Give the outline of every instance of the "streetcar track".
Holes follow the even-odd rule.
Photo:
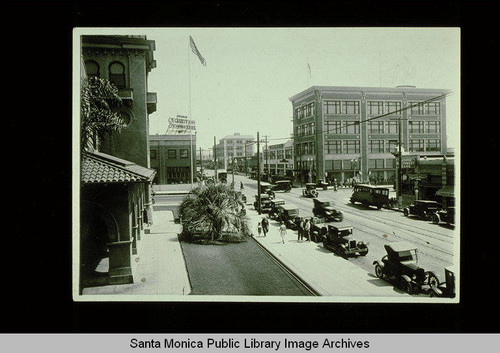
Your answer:
[[[279,267],[290,277],[297,282],[303,287],[305,288],[307,292],[314,296],[320,296],[320,294],[316,291],[297,275],[287,266],[273,254],[265,247],[258,241],[252,237],[251,238],[264,253]]]

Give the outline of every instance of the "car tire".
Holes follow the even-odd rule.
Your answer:
[[[325,249],[329,249],[327,247],[327,243],[326,239],[323,239],[323,243],[322,241],[323,245],[323,246]]]
[[[408,217],[409,215],[409,213],[407,209],[405,208],[403,211],[404,216]]]
[[[427,282],[430,287],[433,288],[433,289],[438,287],[439,285],[439,281],[437,277],[434,273],[430,272],[428,272],[427,274],[426,272],[427,278]]]
[[[351,204],[355,204],[355,201],[352,199],[350,199]]]
[[[377,263],[375,266],[375,273],[377,277],[377,278],[382,279],[383,279],[384,275],[382,266],[381,265]]]
[[[440,219],[438,215],[437,214],[433,214],[432,217],[432,223],[437,224],[441,223],[440,222]]]

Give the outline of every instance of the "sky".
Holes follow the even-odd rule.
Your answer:
[[[156,49],[154,55],[157,65],[148,75],[148,91],[157,93],[157,111],[150,115],[150,134],[164,134],[168,128],[168,119],[187,114],[196,121],[197,135],[197,147],[212,148],[215,135],[217,140],[237,132],[243,135],[268,135],[270,143],[283,143],[292,133],[292,105],[288,98],[312,86],[343,86],[394,87],[400,85],[413,85],[419,88],[449,89],[453,92],[447,99],[447,124],[448,146],[458,150],[460,140],[460,30],[455,28],[149,28],[119,29],[113,28],[113,34],[146,34],[148,39],[155,41]],[[206,61],[205,67],[188,48],[190,34]]]

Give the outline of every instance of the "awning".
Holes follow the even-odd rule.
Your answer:
[[[454,197],[454,185],[448,185],[443,188],[436,191],[436,195],[446,197]]]

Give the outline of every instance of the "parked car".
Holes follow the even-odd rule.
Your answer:
[[[271,207],[270,205],[271,208],[269,212],[269,217],[272,219],[276,219],[279,214],[279,207],[280,205],[284,205],[286,203],[285,200],[281,199],[273,199],[270,201]]]
[[[416,216],[423,220],[431,220],[433,214],[440,210],[440,205],[437,201],[427,200],[416,200],[413,204],[408,207],[404,208],[403,212],[405,216]]]
[[[219,172],[218,174],[218,178],[219,182],[223,183],[227,183],[227,172]]]
[[[343,216],[342,212],[334,208],[332,202],[326,199],[322,198],[313,199],[314,204],[313,211],[314,216],[319,217],[323,217],[327,222],[332,221],[339,221],[339,222],[343,220]]]
[[[362,241],[358,241],[352,238],[353,230],[352,226],[347,225],[341,226],[328,225],[328,231],[323,238],[323,245],[325,249],[331,250],[338,255],[345,257],[360,255],[365,257],[368,252],[368,244]]]
[[[327,234],[328,230],[328,226],[327,222],[326,224],[324,219],[317,217],[312,217],[311,220],[311,239],[316,243],[322,242],[323,241],[323,237]]]
[[[376,276],[381,279],[386,278],[395,281],[398,286],[404,291],[410,294],[421,291],[425,286],[429,289],[436,288],[439,282],[435,274],[430,271],[426,271],[418,266],[417,248],[413,245],[407,242],[395,242],[384,245],[387,253],[380,261],[374,261],[375,271]]]
[[[275,185],[273,185],[272,190],[275,191],[279,191],[290,192],[290,191],[292,187],[292,182],[288,180],[278,180],[280,181],[276,181]]]
[[[316,189],[316,184],[314,183],[306,183],[306,188],[302,190],[302,195],[305,197],[318,197],[318,192]]]
[[[276,220],[280,222],[283,221],[286,227],[290,229],[295,230],[297,229],[297,224],[296,222],[299,217],[299,209],[296,205],[290,204],[286,204],[284,205],[280,205],[279,208],[279,213]]]
[[[275,196],[275,194],[273,190],[272,189],[273,185],[267,182],[260,182],[260,190],[261,194],[267,194],[272,198],[276,197]]]
[[[327,188],[329,185],[330,184],[326,182],[321,179],[316,183],[316,187],[319,188],[324,189],[322,190],[327,190]]]
[[[445,282],[439,283],[439,285],[433,288],[429,291],[430,297],[442,297],[455,298],[456,294],[456,283],[455,276],[456,270],[454,266],[450,266],[445,268]]]
[[[265,213],[270,211],[271,209],[271,202],[270,204],[271,199],[269,195],[267,194],[262,194],[260,195],[261,207],[261,212],[263,212]],[[258,210],[258,201],[259,199],[258,195],[255,195],[255,200],[254,205],[253,203],[255,209]]]
[[[448,208],[440,210],[432,214],[431,219],[434,224],[438,224],[442,222],[444,223],[451,224],[455,224],[455,207],[448,207]]]
[[[374,206],[379,209],[384,205],[388,204],[389,200],[389,189],[387,188],[364,184],[358,184],[354,186],[353,193],[351,196],[350,201],[353,205],[357,202],[362,203],[365,207]]]

